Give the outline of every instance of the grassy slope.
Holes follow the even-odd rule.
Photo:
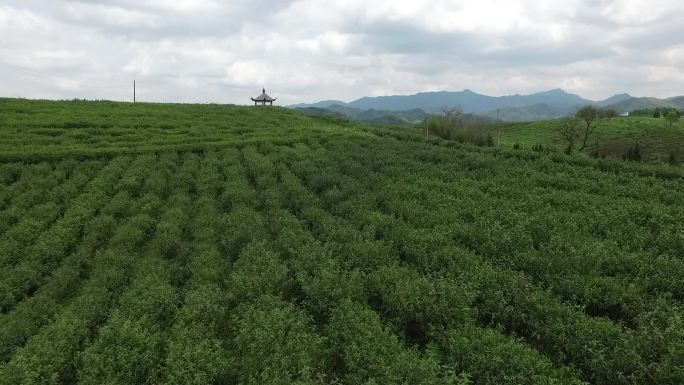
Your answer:
[[[684,121],[677,122],[671,129],[663,119],[656,119],[648,117],[629,117],[598,121],[597,132],[600,150],[608,156],[619,157],[626,152],[628,148],[638,142],[641,148],[643,159],[648,162],[666,162],[671,152],[675,154],[680,161],[684,161]],[[537,144],[550,145],[562,149],[564,144],[556,131],[557,121],[553,120],[546,121],[515,123],[506,123],[501,125],[501,143],[505,145],[511,145],[518,143],[528,147]],[[494,134],[495,138],[498,133],[495,129]]]
[[[325,124],[325,119],[315,121],[288,109],[278,108],[260,110],[243,106],[212,105],[129,103],[72,101],[55,102],[9,99],[0,99],[0,125],[3,139],[0,143],[0,160],[24,160],[48,158],[60,158],[65,156],[86,157],[102,154],[136,153],[169,149],[215,148],[261,141],[294,141],[303,135],[320,134],[341,135],[334,124]],[[287,121],[289,125],[283,126],[282,121]]]
[[[681,383],[684,378],[684,327],[681,315],[684,283],[684,195],[684,171],[680,168],[472,146],[424,137],[413,129],[366,126],[327,118],[310,118],[285,109],[206,105],[176,105],[0,100],[0,199],[0,214],[7,224],[0,233],[3,293],[0,320],[0,384],[31,383],[301,383],[445,383],[457,373],[477,384],[570,384],[585,381],[597,384]]]

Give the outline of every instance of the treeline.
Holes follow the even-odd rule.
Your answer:
[[[646,116],[656,118],[666,117],[671,113],[677,115],[675,116],[681,117],[683,111],[675,108],[653,108],[651,109],[637,109],[630,112],[630,116]]]
[[[424,130],[427,136],[433,135],[445,139],[457,141],[462,143],[466,142],[481,146],[494,146],[495,141],[491,131],[495,121],[470,114],[464,114],[459,108],[443,108],[441,114],[428,115],[419,127]]]

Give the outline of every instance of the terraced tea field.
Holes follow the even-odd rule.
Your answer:
[[[98,102],[56,102],[1,99],[0,110],[0,384],[656,384],[684,384],[684,172],[681,168],[471,146],[424,137],[409,128],[372,127],[304,116],[285,109],[206,105],[165,105]]]
[[[597,124],[596,135],[595,137],[598,141],[600,153],[606,156],[620,158],[631,147],[638,143],[642,151],[643,161],[653,163],[663,163],[668,161],[670,154],[674,154],[679,163],[684,163],[684,121],[680,121],[669,127],[665,120],[648,117],[621,117],[610,119],[600,119]],[[559,122],[555,120],[515,123],[505,123],[501,125],[500,133],[500,144],[511,146],[516,143],[530,148],[536,144],[552,146],[562,150],[566,146],[557,131]],[[499,134],[499,130],[495,129],[491,134],[496,138]]]

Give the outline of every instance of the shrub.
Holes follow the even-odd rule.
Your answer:
[[[261,296],[252,303],[247,303],[238,308],[233,319],[235,338],[235,358],[234,367],[238,383],[258,385],[267,384],[281,385],[300,384],[320,384],[319,379],[323,374],[324,368],[328,366],[322,338],[316,334],[306,315],[289,303],[285,303],[272,296]]]
[[[638,142],[634,144],[634,146],[629,148],[627,152],[623,155],[623,159],[626,160],[633,161],[637,161],[637,162],[642,160],[641,150]]]

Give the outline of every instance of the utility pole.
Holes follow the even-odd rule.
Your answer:
[[[134,79],[133,84],[133,103],[136,103],[136,82]]]
[[[496,110],[497,114],[497,122],[498,128],[497,143],[497,147],[500,147],[501,128],[499,113],[500,109],[498,109]]]
[[[425,123],[426,121],[426,138],[430,139],[429,138],[429,116],[426,116]]]

